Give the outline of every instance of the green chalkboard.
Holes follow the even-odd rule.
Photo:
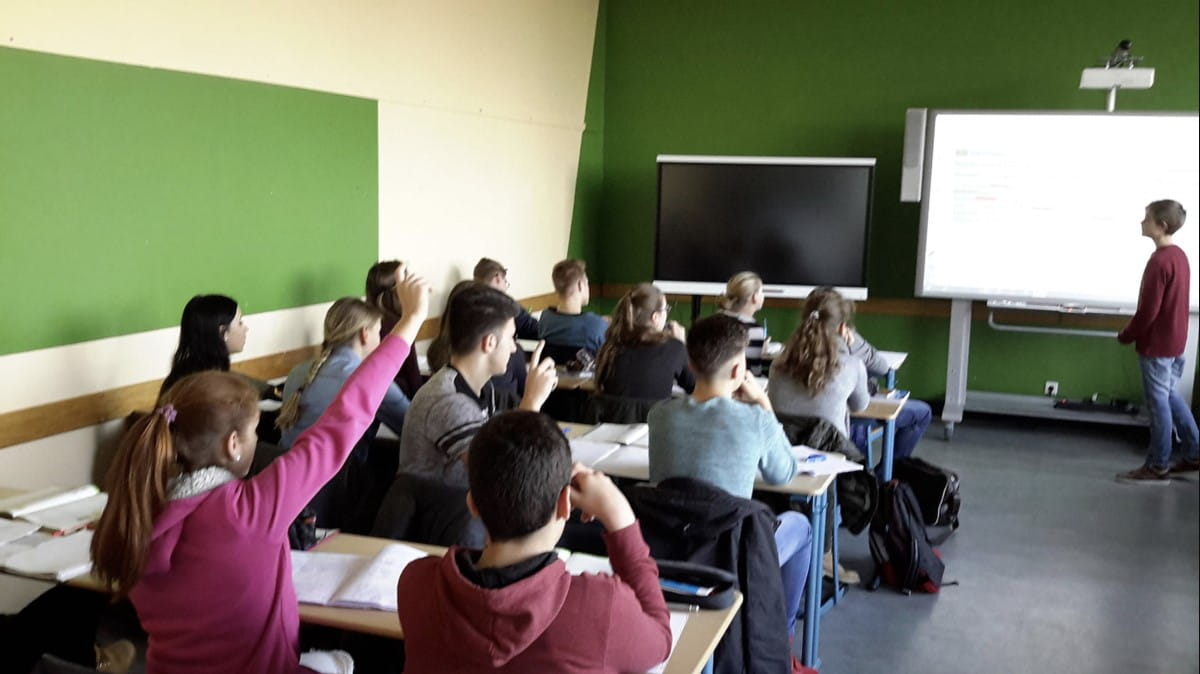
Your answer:
[[[0,284],[0,355],[176,325],[185,300],[201,291],[233,295],[248,313],[300,306],[360,292],[365,271],[376,255],[378,235],[377,102],[277,86],[0,48]]]

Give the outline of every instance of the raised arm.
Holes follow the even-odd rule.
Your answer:
[[[411,344],[427,313],[429,286],[420,278],[410,274],[401,265],[396,291],[405,314],[391,333],[348,379],[334,400],[314,425],[298,437],[290,450],[274,461],[260,474],[240,484],[237,515],[270,539],[284,535],[290,523],[315,494],[339,469],[367,427],[371,423],[392,379],[411,350]]]
[[[657,565],[651,557],[628,501],[606,475],[579,464],[574,465],[570,493],[572,507],[580,507],[583,521],[598,520],[605,528],[604,539],[616,579],[609,615],[608,636],[605,663],[608,669],[623,671],[643,671],[665,660],[670,652],[671,640],[668,611],[658,581]]]
[[[791,445],[781,425],[772,414],[760,414],[759,438],[763,449],[759,461],[759,469],[763,476],[764,481],[770,484],[782,484],[790,481],[798,472],[798,464],[791,450]]]

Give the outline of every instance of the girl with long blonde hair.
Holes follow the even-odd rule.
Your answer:
[[[281,432],[280,448],[289,450],[305,430],[313,426],[330,405],[345,382],[380,342],[379,335],[381,311],[357,298],[346,297],[335,301],[327,312],[324,323],[324,338],[320,354],[313,360],[299,364],[289,374],[283,390],[284,403],[277,422]],[[349,501],[365,494],[370,488],[357,489],[346,483],[348,476],[339,473],[339,479],[331,482],[328,488],[322,490],[312,504],[317,514],[317,526],[347,528],[349,512],[358,510],[358,503]],[[388,387],[375,414],[376,420],[385,424],[399,437],[410,401],[393,381]],[[365,465],[370,457],[377,424],[372,424],[358,441],[351,454],[351,462],[359,466]],[[390,463],[394,474],[398,460],[394,455]]]
[[[848,345],[853,336],[853,305],[831,288],[816,288],[807,298],[802,310],[800,323],[772,365],[768,396],[777,413],[825,418],[849,438],[849,412],[863,410],[870,401],[865,364],[849,353]]]
[[[758,377],[766,373],[767,365],[764,359],[764,349],[768,348],[769,339],[765,320],[760,322],[754,315],[763,308],[765,302],[762,279],[755,272],[745,271],[736,274],[728,280],[725,293],[719,300],[720,312],[737,319],[748,329],[749,341],[746,351],[747,368]]]

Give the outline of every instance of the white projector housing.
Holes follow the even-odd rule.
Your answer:
[[[1083,69],[1080,82],[1079,89],[1110,89],[1114,88],[1129,89],[1147,89],[1152,87],[1154,80],[1155,68],[1115,68],[1093,67]]]

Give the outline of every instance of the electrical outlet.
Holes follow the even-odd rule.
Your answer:
[[[1044,395],[1048,396],[1053,397],[1058,395],[1059,388],[1059,384],[1057,381],[1047,380],[1044,386]]]

